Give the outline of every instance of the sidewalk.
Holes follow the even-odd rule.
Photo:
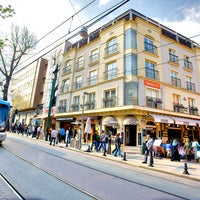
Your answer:
[[[170,159],[166,158],[159,159],[154,158],[154,167],[149,167],[148,164],[143,164],[144,159],[144,155],[140,154],[136,154],[123,152],[124,157],[123,158],[119,157],[115,157],[112,155],[107,154],[106,156],[103,156],[103,152],[98,152],[94,151],[90,152],[87,152],[88,146],[88,145],[83,144],[81,150],[71,147],[66,147],[66,143],[60,143],[55,145],[55,147],[59,147],[63,149],[67,149],[73,151],[77,151],[81,153],[87,154],[91,156],[99,157],[103,159],[108,159],[113,161],[118,162],[137,167],[143,168],[160,172],[186,178],[191,180],[200,181],[200,163],[195,163],[197,162],[191,161],[187,162],[186,160],[181,160],[180,162],[176,161],[171,161]],[[19,136],[23,137],[25,139],[33,140],[44,143],[49,144],[49,141],[46,141],[41,139],[37,140],[34,138],[32,138],[16,134],[8,133],[8,135]],[[190,174],[184,174],[184,172],[188,172]],[[185,164],[187,165],[187,169],[185,168]]]
[[[103,159],[108,159],[117,162],[119,162],[137,167],[143,168],[160,172],[186,178],[193,180],[200,181],[200,163],[195,163],[197,162],[191,161],[181,160],[180,162],[176,161],[171,161],[170,159],[166,158],[161,158],[163,159],[158,158],[154,158],[154,167],[149,167],[148,164],[143,164],[144,159],[144,155],[140,154],[138,154],[126,153],[126,156],[122,158],[120,157],[116,157],[112,155],[107,154],[106,156],[103,156],[103,152],[98,152],[94,151],[90,152],[87,152],[88,146],[89,145],[82,145],[82,146],[81,150],[78,150],[71,147],[66,147],[65,143],[58,144],[59,147],[66,148],[72,150],[79,151],[83,153],[102,158]],[[183,174],[187,172],[190,174]],[[187,168],[186,170],[185,165],[185,163]]]

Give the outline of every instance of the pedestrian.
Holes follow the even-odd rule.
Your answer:
[[[200,143],[199,145],[198,141],[196,137],[192,143],[192,147],[194,152],[194,157],[196,161],[197,163],[199,158],[197,154],[198,148],[200,147]]]
[[[123,157],[122,153],[120,147],[121,149],[121,142],[120,133],[117,133],[116,136],[115,140],[116,150],[114,152],[114,156],[118,157],[117,156],[117,152],[119,156]]]
[[[39,139],[41,132],[41,127],[39,125],[37,128],[37,135],[36,139]]]
[[[99,131],[96,130],[94,134],[92,136],[92,141],[91,148],[91,152],[93,150],[93,146],[95,146],[96,149],[96,144],[97,132]]]
[[[187,161],[190,161],[191,159],[191,148],[192,146],[190,141],[189,138],[187,138],[185,144],[184,145],[184,149],[186,152],[186,157]]]
[[[95,143],[96,147],[96,151],[97,153],[99,148],[100,142],[100,136],[98,131],[95,133],[97,134],[96,137],[96,145]]]
[[[174,160],[180,161],[180,156],[178,150],[178,143],[177,139],[173,139],[172,144],[172,154],[171,161],[176,161]]]
[[[66,132],[64,128],[63,127],[60,129],[60,133],[59,142],[60,144],[63,140],[65,143],[66,133]]]
[[[100,151],[102,147],[104,154],[102,155],[106,156],[105,152],[106,154],[106,137],[107,137],[105,133],[104,134],[104,130],[101,131],[100,140],[100,145],[98,151]]]
[[[149,166],[154,167],[153,163],[154,165],[153,154],[153,141],[154,143],[153,139],[152,139],[150,134],[147,135],[146,147],[145,154],[145,158],[143,163],[146,164],[148,159],[148,155],[150,154],[150,162]]]
[[[69,142],[70,144],[69,139],[69,129],[67,127],[65,135],[65,139],[66,147],[68,147]]]
[[[51,137],[50,144],[51,146],[53,141],[53,146],[55,146],[56,140],[58,133],[56,129],[54,127],[51,132]]]

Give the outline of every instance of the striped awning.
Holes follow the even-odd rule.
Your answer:
[[[164,123],[173,124],[174,122],[174,121],[171,117],[163,115],[151,114],[149,115],[153,117],[155,122]]]

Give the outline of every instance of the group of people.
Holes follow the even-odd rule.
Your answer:
[[[200,155],[198,155],[198,154],[200,150],[200,145],[198,142],[197,138],[194,139],[194,141],[190,142],[189,138],[186,139],[185,143],[179,143],[177,139],[175,137],[170,144],[170,142],[167,142],[167,144],[164,144],[164,150],[167,156],[167,157],[171,158],[171,161],[180,161],[181,158],[187,159],[187,161],[191,161],[189,160],[194,159],[197,163],[199,160]],[[150,156],[150,161],[149,166],[153,167],[154,161],[154,157],[156,153],[155,151],[154,144],[155,142],[149,133],[147,136],[147,139],[144,144],[145,146],[145,157],[143,163],[146,164],[148,159],[149,154]],[[160,144],[159,151],[161,151],[162,145],[163,144]]]
[[[111,150],[112,136],[112,132],[109,132],[109,134],[106,134],[102,129],[100,136],[98,132],[99,131],[95,131],[95,132],[92,137],[92,140],[91,151],[93,151],[93,147],[95,147],[96,152],[99,152],[102,148],[103,150],[103,155],[106,156],[106,153],[111,154],[111,151],[115,157],[116,156],[118,155],[122,157],[123,155],[122,156],[121,146],[122,142],[121,140],[120,133],[117,133],[115,137],[115,148],[112,152]]]

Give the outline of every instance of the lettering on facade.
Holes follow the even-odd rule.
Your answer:
[[[146,80],[144,80],[144,85],[147,86],[155,88],[160,89],[160,84],[152,81]]]

